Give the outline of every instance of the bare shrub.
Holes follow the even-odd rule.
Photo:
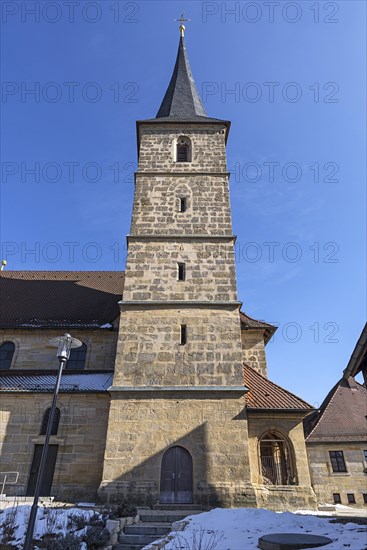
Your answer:
[[[177,534],[172,541],[173,546],[173,550],[215,550],[215,549],[224,536],[223,532],[215,531],[211,531],[201,528],[198,530],[192,530],[192,540],[188,541],[181,535]]]

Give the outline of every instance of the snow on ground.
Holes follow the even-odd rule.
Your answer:
[[[170,533],[176,537],[164,547],[164,550],[191,550],[200,548],[204,550],[246,550],[257,549],[258,540],[262,535],[276,533],[300,533],[327,536],[334,542],[326,546],[324,550],[367,550],[367,529],[365,525],[335,523],[331,523],[329,518],[321,518],[310,515],[299,515],[289,512],[274,512],[263,509],[242,509],[218,509],[186,518],[189,522],[184,531]],[[201,538],[201,547],[199,544]]]
[[[85,510],[77,508],[57,508],[54,506],[39,506],[34,534],[34,538],[39,538],[46,533],[58,533],[65,534],[71,531],[67,527],[68,517],[72,514],[82,516],[87,520],[93,515],[94,510]],[[2,540],[2,527],[8,516],[14,513],[15,517],[14,523],[17,527],[15,534],[15,541],[11,544],[17,548],[20,548],[27,529],[31,505],[19,504],[15,506],[8,507],[0,511],[0,544]],[[84,528],[74,534],[79,535],[84,534]],[[81,549],[86,548],[86,545],[82,542]]]

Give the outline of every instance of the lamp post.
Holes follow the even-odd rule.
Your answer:
[[[70,334],[66,333],[65,336],[53,338],[48,341],[53,345],[58,345],[57,355],[59,362],[59,368],[53,394],[53,399],[50,411],[45,438],[36,484],[33,503],[31,509],[26,536],[23,548],[23,550],[31,550],[34,530],[37,514],[39,497],[43,480],[45,467],[46,465],[50,438],[59,390],[62,372],[64,365],[66,365],[69,358],[71,349],[81,347],[82,343],[79,339],[72,338]]]

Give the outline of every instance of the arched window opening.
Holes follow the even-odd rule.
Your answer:
[[[81,347],[75,348],[71,350],[69,359],[67,363],[67,369],[79,370],[83,370],[85,366],[86,356],[87,350],[87,346],[83,343]]]
[[[264,484],[273,485],[292,485],[296,484],[296,478],[294,470],[288,441],[281,436],[273,432],[269,432],[260,439],[260,451],[261,471]]]
[[[56,407],[52,424],[51,435],[57,435],[60,419],[60,410]],[[40,433],[40,435],[46,435],[47,428],[51,409],[52,408],[48,408],[45,412],[43,418]]]
[[[176,161],[179,162],[190,162],[191,160],[191,143],[188,137],[181,137],[177,140],[176,151]]]
[[[12,342],[8,341],[3,343],[0,346],[0,369],[10,369],[15,350],[15,344]]]

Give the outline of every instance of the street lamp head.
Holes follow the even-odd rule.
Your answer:
[[[50,344],[58,346],[57,355],[60,362],[67,362],[70,356],[71,349],[79,347],[83,344],[81,341],[75,338],[73,338],[70,334],[66,333],[61,337],[56,337],[49,340]]]

